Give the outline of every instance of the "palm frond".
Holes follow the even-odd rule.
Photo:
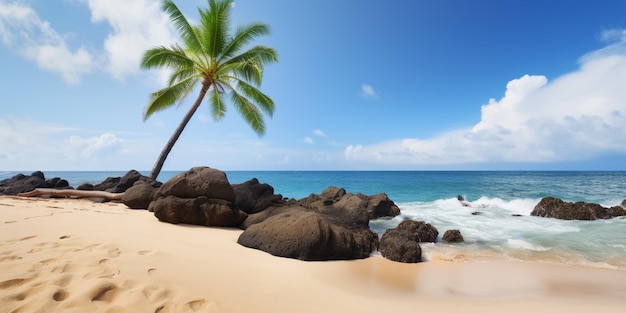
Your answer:
[[[222,92],[221,94],[218,87],[213,85],[212,92],[210,99],[211,103],[210,105],[212,113],[213,118],[216,120],[223,118],[226,112],[226,108],[225,103],[222,98]]]
[[[216,59],[222,52],[225,45],[230,27],[230,1],[226,0],[209,0],[209,8],[206,10],[199,9],[200,19],[200,31],[202,35],[204,52],[213,59]]]
[[[264,111],[267,115],[272,116],[275,108],[275,105],[272,99],[257,88],[241,80],[237,80],[237,86],[240,91],[249,99],[253,102]]]
[[[164,0],[162,5],[162,9],[169,15],[170,19],[174,24],[177,30],[183,41],[187,47],[194,51],[201,51],[201,41],[199,35],[195,29],[188,21],[172,0]]]
[[[265,132],[265,125],[262,114],[255,105],[250,102],[247,98],[240,94],[234,89],[231,93],[231,100],[235,107],[240,113],[244,119],[258,135],[263,135]]]
[[[170,85],[151,94],[149,102],[144,112],[144,120],[146,120],[153,114],[171,106],[178,101],[183,101],[192,90],[198,79],[194,77],[190,77],[174,84]]]
[[[229,41],[221,54],[220,61],[230,57],[234,55],[239,52],[242,47],[250,42],[257,37],[264,35],[269,34],[269,26],[263,23],[257,22],[242,27],[238,27],[233,37]]]
[[[176,45],[174,45],[170,48],[162,46],[150,49],[144,52],[141,60],[140,67],[144,69],[150,69],[166,67],[172,69],[193,67],[193,60],[189,58],[183,49]]]

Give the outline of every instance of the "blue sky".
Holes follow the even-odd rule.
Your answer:
[[[394,0],[390,1],[350,0],[338,1],[240,0],[233,3],[233,26],[259,20],[271,26],[271,34],[254,42],[275,47],[280,61],[266,68],[262,90],[276,101],[275,116],[266,120],[266,134],[259,138],[232,108],[221,121],[212,121],[207,105],[200,108],[165,162],[164,170],[182,170],[201,165],[233,170],[626,170],[626,1],[447,0],[433,1]],[[0,0],[0,66],[2,70],[0,125],[0,170],[148,170],[196,96],[191,96],[179,107],[160,112],[144,122],[141,115],[151,92],[164,87],[164,73],[140,70],[137,64],[143,52],[153,46],[168,45],[179,40],[156,0]],[[191,21],[197,20],[197,6],[206,7],[206,0],[178,0],[178,5]]]

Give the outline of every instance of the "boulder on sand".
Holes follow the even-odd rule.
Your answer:
[[[369,228],[369,222],[373,208],[385,206],[378,206],[381,202],[385,201],[386,197],[377,197],[378,201],[364,195],[347,193],[344,188],[329,187],[320,194],[313,194],[298,201],[292,200],[277,205],[271,206],[260,212],[251,215],[239,226],[244,230],[237,242],[244,246],[265,251],[273,255],[304,260],[338,260],[367,258],[378,246],[378,235]],[[386,204],[387,208],[393,208],[395,204]]]
[[[181,223],[208,226],[232,227],[238,225],[246,218],[247,214],[240,210],[231,207],[235,199],[235,194],[224,172],[207,167],[195,167],[187,171],[179,174],[164,183],[156,192],[153,200],[148,207],[160,221],[176,224]]]

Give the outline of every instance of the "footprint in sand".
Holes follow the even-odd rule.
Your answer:
[[[62,236],[58,238],[61,239],[66,239],[71,238],[71,236],[65,235]]]
[[[155,276],[159,274],[159,271],[155,268],[151,268],[147,270],[148,275],[151,276]]]
[[[27,280],[28,279],[20,278],[16,278],[18,279],[13,279],[7,280],[0,282],[0,289],[5,289],[19,286],[26,282]]]
[[[199,300],[194,300],[187,303],[186,303],[184,307],[192,310],[192,312],[196,312],[204,308],[205,305],[207,301],[204,299],[197,299]]]
[[[10,220],[12,221],[6,221],[3,223],[8,224],[13,223],[17,223],[17,221],[16,221]]]
[[[53,295],[53,300],[58,301],[56,302],[62,301],[68,298],[69,297],[69,293],[67,291],[63,290],[57,290]]]
[[[89,294],[90,299],[92,302],[97,301],[101,301],[109,303],[113,302],[116,297],[118,293],[118,288],[115,284],[108,282],[104,282],[94,287]]]
[[[152,251],[150,250],[143,250],[136,252],[140,255],[147,255],[152,254]]]

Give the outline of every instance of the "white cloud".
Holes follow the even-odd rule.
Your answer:
[[[92,15],[92,21],[96,23],[105,22],[111,26],[111,32],[103,43],[106,62],[105,66],[108,72],[116,78],[121,79],[127,75],[139,72],[139,63],[145,50],[158,45],[170,45],[176,41],[172,31],[168,17],[161,10],[159,1],[145,0],[86,0]]]
[[[582,57],[580,69],[562,76],[549,83],[545,76],[527,75],[509,82],[504,96],[499,100],[491,99],[481,109],[481,119],[474,126],[448,132],[432,138],[413,138],[397,139],[371,145],[349,145],[344,152],[345,159],[400,166],[405,165],[450,164],[493,162],[549,162],[578,161],[613,153],[626,153],[626,89],[624,85],[626,78],[626,41],[621,37],[619,41]]]
[[[0,3],[0,38],[3,44],[13,49],[23,57],[37,63],[41,68],[61,75],[65,81],[71,84],[79,83],[83,76],[97,69],[104,69],[117,80],[140,72],[139,64],[144,51],[157,45],[169,45],[177,41],[168,17],[161,10],[159,1],[147,0],[82,0],[90,9],[92,23],[107,23],[111,30],[107,37],[102,39],[102,50],[89,50],[82,46],[71,48],[67,38],[72,37],[68,34],[60,34],[51,27],[48,21],[42,19],[36,11],[25,4],[11,3]],[[165,81],[163,71],[156,75],[160,81]],[[87,44],[91,47],[100,44],[96,42]]]
[[[121,147],[123,140],[110,133],[105,133],[99,136],[88,138],[84,138],[74,135],[69,137],[69,146],[71,147],[72,151],[77,157],[90,159],[93,158],[100,158],[103,156],[109,156],[115,154]]]
[[[307,137],[304,138],[304,142],[308,144],[314,144],[315,142],[312,138],[307,136]]]
[[[67,83],[74,84],[80,82],[82,76],[92,71],[95,65],[93,55],[82,46],[73,51],[69,47],[64,37],[51,28],[48,22],[41,19],[37,13],[30,7],[16,3],[9,4],[0,2],[0,36],[4,44],[14,50],[25,58],[35,62],[43,69],[60,74]]]
[[[361,88],[361,93],[363,97],[371,99],[376,99],[378,96],[376,92],[372,86],[367,84],[363,84]]]
[[[322,137],[326,137],[326,135],[322,130],[318,129],[317,129],[313,131],[313,133],[315,136]]]
[[[106,169],[115,168],[120,168],[120,164],[133,164],[137,162],[129,160],[129,154],[138,158],[153,158],[156,152],[146,148],[143,142],[127,142],[115,134],[105,133],[88,137],[83,137],[85,131],[79,129],[59,126],[35,120],[8,117],[0,119],[0,150],[0,170],[45,169],[61,169],[78,170],[88,168]]]

